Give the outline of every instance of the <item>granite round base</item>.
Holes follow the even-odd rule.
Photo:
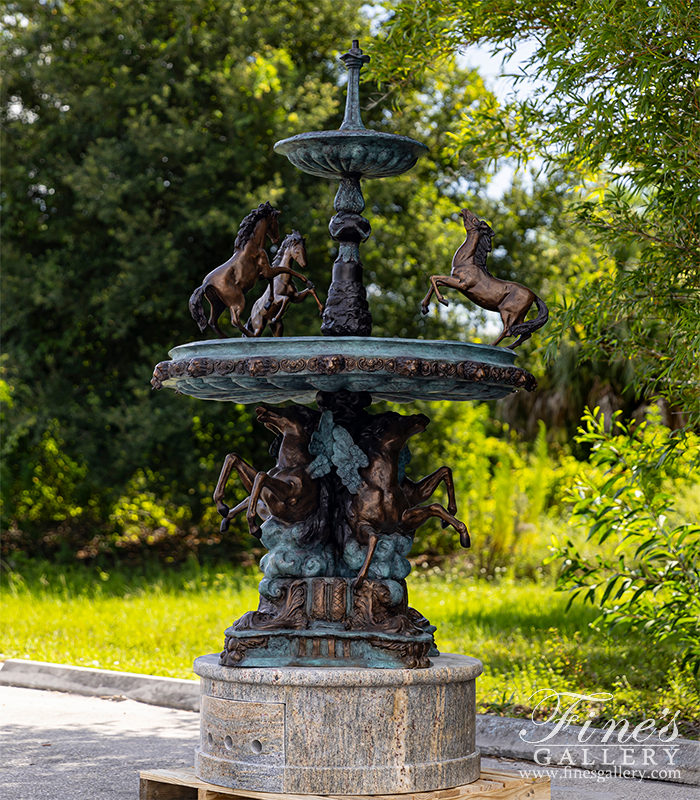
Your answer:
[[[471,783],[480,777],[480,758],[475,739],[475,680],[483,672],[480,661],[466,656],[445,654],[432,659],[434,665],[423,670],[347,668],[233,668],[221,666],[217,655],[202,656],[195,661],[194,671],[200,676],[202,693],[200,741],[195,753],[195,772],[200,779],[216,785],[242,790],[302,794],[372,794],[434,791]]]

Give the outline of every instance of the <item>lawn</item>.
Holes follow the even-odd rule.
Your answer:
[[[477,683],[481,709],[509,715],[526,715],[532,709],[531,694],[544,688],[580,693],[611,692],[615,697],[602,708],[602,717],[657,718],[663,709],[679,710],[685,735],[697,736],[700,713],[699,684],[673,665],[673,650],[651,646],[641,637],[626,636],[613,639],[590,628],[596,610],[576,604],[566,613],[567,598],[547,583],[474,581],[459,574],[432,570],[411,576],[409,583],[410,602],[438,626],[437,643],[442,652],[466,653],[483,661],[484,673]],[[236,618],[257,605],[257,574],[222,568],[202,568],[192,563],[183,570],[132,572],[73,568],[62,573],[56,566],[29,564],[14,573],[4,573],[1,592],[3,624],[0,645],[1,658],[23,658],[192,679],[191,661],[198,655],[221,649],[224,629]]]

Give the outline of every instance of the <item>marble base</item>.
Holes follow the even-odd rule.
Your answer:
[[[220,665],[218,655],[202,656],[195,661],[194,670],[201,678],[201,718],[200,741],[195,753],[195,773],[200,780],[236,789],[295,794],[371,794],[421,792],[451,788],[478,780],[480,773],[480,755],[475,742],[475,681],[482,671],[482,662],[467,656],[445,654],[432,659],[434,665],[426,669],[304,668],[229,668]]]

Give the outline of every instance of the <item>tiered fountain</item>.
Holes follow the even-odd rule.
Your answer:
[[[329,229],[338,246],[320,336],[281,338],[282,290],[299,298],[281,253],[296,247],[294,258],[304,267],[303,239],[296,232],[285,239],[272,266],[262,248],[266,235],[278,240],[277,212],[266,202],[243,221],[232,258],[208,276],[192,297],[191,308],[202,329],[207,325],[200,303],[205,296],[213,306],[209,324],[218,331],[217,317],[227,305],[243,338],[196,342],[173,348],[170,361],[157,365],[152,383],[203,399],[260,404],[294,402],[286,407],[259,406],[257,418],[278,435],[275,467],[265,474],[233,454],[227,456],[215,496],[225,530],[235,515],[245,510],[250,528],[268,550],[261,562],[260,604],[227,629],[223,653],[197,658],[194,669],[202,679],[202,723],[195,768],[199,778],[221,786],[269,792],[367,794],[436,790],[476,781],[481,765],[475,743],[475,680],[483,668],[475,658],[437,653],[430,621],[409,606],[405,580],[411,569],[408,556],[416,529],[433,515],[457,530],[464,547],[470,544],[466,526],[458,519],[451,470],[445,466],[416,483],[407,477],[408,439],[427,428],[426,416],[368,412],[372,401],[499,399],[517,388],[534,389],[534,377],[515,366],[511,349],[459,342],[373,338],[359,246],[370,234],[360,183],[362,178],[390,177],[408,171],[428,148],[411,138],[365,130],[359,113],[359,72],[367,59],[356,43],[343,57],[349,71],[345,118],[340,130],[307,133],[278,142],[274,148],[303,172],[340,181]],[[240,321],[243,293],[260,277],[271,285],[253,311],[277,335],[261,339],[262,326]],[[232,510],[224,501],[227,480],[234,469],[250,495]],[[479,263],[479,241],[490,240],[490,228],[475,218],[470,264]],[[448,507],[426,502],[443,481],[449,497]],[[457,277],[432,283],[440,299],[439,285],[466,290]],[[508,335],[522,334],[525,308]],[[246,264],[256,274],[245,284]]]

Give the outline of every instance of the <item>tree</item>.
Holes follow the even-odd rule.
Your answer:
[[[582,344],[581,356],[634,363],[634,382],[646,391],[662,393],[691,420],[700,416],[700,384],[697,353],[700,342],[700,203],[696,192],[700,177],[700,9],[678,0],[643,3],[627,0],[612,4],[581,0],[563,6],[543,0],[503,0],[463,1],[423,0],[418,4],[406,1],[387,5],[392,14],[372,51],[375,78],[406,88],[470,43],[489,43],[494,52],[509,53],[517,42],[528,39],[536,44],[526,71],[542,83],[533,98],[484,109],[464,109],[458,147],[477,148],[483,156],[527,158],[539,153],[549,168],[561,171],[580,191],[575,208],[578,219],[613,256],[573,285],[574,295],[559,311],[558,340],[573,325]]]
[[[691,431],[672,436],[654,415],[635,430],[618,420],[615,433],[608,432],[597,413],[586,413],[579,439],[592,446],[591,464],[597,468],[583,474],[580,483],[571,492],[574,520],[588,530],[584,546],[576,545],[567,535],[555,539],[555,557],[563,563],[559,587],[571,591],[571,603],[576,596],[601,607],[601,615],[593,624],[612,630],[617,627],[643,632],[656,642],[673,641],[680,666],[690,665],[696,677],[700,672],[700,574],[697,569],[700,552],[700,525],[678,520],[677,500],[699,483],[700,441]]]
[[[263,438],[250,436],[254,425],[248,409],[222,404],[202,404],[165,392],[152,396],[149,384],[152,368],[172,346],[198,336],[187,309],[187,298],[206,273],[229,256],[239,221],[258,203],[268,198],[283,210],[282,228],[308,231],[311,272],[331,262],[328,237],[320,233],[332,198],[331,187],[300,173],[270,150],[275,140],[310,129],[338,126],[339,103],[337,49],[346,42],[348,23],[364,31],[358,1],[299,3],[286,7],[267,1],[151,0],[137,4],[123,0],[70,0],[41,4],[20,1],[6,4],[2,30],[4,95],[1,112],[4,131],[3,314],[6,378],[16,402],[8,414],[5,460],[13,479],[4,482],[7,514],[12,515],[23,492],[34,490],[48,430],[86,474],[72,505],[85,511],[85,528],[102,523],[140,467],[159,496],[192,506],[195,521],[209,508],[208,488],[222,454],[237,448],[256,463],[267,462]],[[290,333],[306,331],[316,312],[302,306],[289,324]],[[39,530],[58,524],[55,518],[33,520]]]
[[[172,346],[200,337],[187,309],[187,298],[206,273],[229,256],[239,221],[256,204],[268,198],[282,210],[282,229],[298,228],[307,238],[310,276],[323,291],[334,256],[327,230],[336,186],[299,172],[270,149],[276,140],[307,130],[339,127],[344,67],[336,59],[346,42],[349,19],[357,30],[367,30],[356,1],[296,3],[284,8],[267,1],[149,0],[143,3],[76,0],[49,4],[12,2],[3,28],[5,93],[1,113],[5,131],[4,186],[4,375],[8,388],[3,490],[6,517],[18,535],[31,529],[47,555],[61,542],[91,555],[103,545],[93,539],[128,529],[127,546],[139,528],[145,541],[177,519],[203,541],[216,540],[217,521],[210,498],[222,456],[234,450],[261,468],[269,468],[268,434],[258,430],[248,407],[196,401],[165,391],[153,395],[148,387],[152,369]],[[432,155],[399,180],[370,182],[366,189],[374,235],[364,248],[376,335],[432,337],[469,335],[458,308],[447,319],[422,319],[419,308],[428,274],[445,267],[463,236],[451,215],[463,205],[473,205],[475,190],[489,178],[484,163],[473,160],[465,182],[449,146],[459,108],[494,102],[475,72],[451,67],[445,74],[417,85],[399,114],[378,106],[364,110],[366,125],[427,140]],[[319,333],[315,305],[296,306],[285,322],[289,335]],[[46,494],[46,480],[61,487]],[[372,105],[367,88],[362,102]]]

